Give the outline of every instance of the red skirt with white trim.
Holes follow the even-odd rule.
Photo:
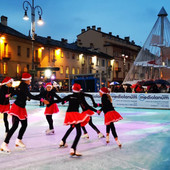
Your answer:
[[[27,112],[25,108],[20,107],[14,103],[13,103],[11,108],[8,113],[9,114],[15,116],[16,116],[21,120],[25,120],[27,117]]]
[[[78,124],[85,121],[89,116],[82,112],[83,113],[75,112],[66,112],[64,123],[64,125]]]
[[[46,108],[44,114],[47,115],[51,115],[59,112],[59,109],[56,103],[52,104],[51,106],[47,107]]]
[[[112,110],[114,111],[108,111],[105,115],[105,125],[108,125],[112,122],[116,122],[124,118],[118,113],[119,112]]]
[[[10,109],[10,104],[6,104],[8,105],[0,105],[0,113],[8,113],[8,112]]]
[[[91,110],[88,110],[84,111],[86,114],[91,116],[95,113]]]

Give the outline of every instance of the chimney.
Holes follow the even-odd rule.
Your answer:
[[[134,45],[135,45],[135,41],[133,40],[130,42]]]
[[[85,31],[85,29],[81,29],[81,33],[84,33]]]
[[[66,39],[63,41],[66,43],[69,41]]]
[[[61,42],[64,42],[64,38],[61,38]]]
[[[101,32],[101,27],[99,27],[98,26],[97,31]]]
[[[7,19],[9,19],[5,16],[1,16],[1,24],[5,25],[6,27],[7,25]]]
[[[92,29],[95,30],[96,28],[95,24],[94,26],[93,24]]]
[[[51,36],[47,36],[47,39],[51,39]]]
[[[90,30],[90,26],[87,26],[87,30]]]
[[[112,32],[109,32],[109,35],[112,35]]]
[[[119,38],[119,35],[115,36],[118,38]]]
[[[124,37],[125,40],[129,42],[130,38],[129,35],[128,37]]]

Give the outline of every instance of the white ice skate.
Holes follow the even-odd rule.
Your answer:
[[[61,147],[65,148],[68,147],[67,143],[65,143],[61,140],[59,144],[59,148],[63,148]]]
[[[84,139],[86,138],[89,139],[89,137],[88,133],[85,134],[80,137]]]
[[[107,134],[106,139],[106,143],[107,143],[111,142],[109,140],[109,136]]]
[[[10,149],[8,148],[8,144],[4,142],[3,142],[0,149],[1,151],[7,153],[11,153]]]
[[[105,137],[101,132],[99,133],[98,134],[98,138],[104,138]]]
[[[25,149],[26,147],[26,145],[21,141],[23,140],[17,139],[16,140],[15,144],[16,148],[21,148]]]
[[[72,148],[70,150],[70,155],[73,156],[77,156],[78,157],[83,155]]]
[[[49,130],[51,129],[47,129],[46,131],[46,135],[53,135],[54,133],[54,129]]]
[[[121,149],[122,145],[118,139],[115,139],[116,142],[120,149]]]

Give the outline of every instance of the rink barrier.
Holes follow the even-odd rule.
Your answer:
[[[119,107],[138,108],[142,108],[159,109],[170,109],[170,94],[168,93],[111,93],[112,100],[114,107]],[[101,98],[99,95],[99,93],[88,93],[92,95],[93,95],[94,99],[96,103],[101,103]],[[40,102],[35,100],[31,100],[26,102],[30,105],[39,105]],[[56,93],[62,98],[73,93]],[[87,102],[91,105],[92,105],[91,101],[87,96]],[[34,95],[36,95],[40,93],[34,92],[31,93]],[[56,105],[60,106],[63,104],[59,103]],[[67,103],[62,106],[68,106],[68,103]],[[13,101],[15,100],[11,100],[11,103],[15,102]]]

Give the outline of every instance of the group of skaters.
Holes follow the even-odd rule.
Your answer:
[[[68,147],[66,141],[68,136],[69,136],[73,129],[76,129],[76,135],[71,147],[70,152],[71,156],[79,156],[83,155],[76,150],[76,149],[81,136],[82,134],[82,138],[89,138],[88,133],[85,127],[87,123],[95,130],[99,138],[105,137],[96,126],[92,123],[92,116],[95,112],[99,115],[103,110],[105,120],[106,130],[106,143],[109,143],[109,135],[111,130],[113,136],[119,148],[123,147],[118,138],[114,124],[114,123],[124,118],[117,112],[115,110],[112,104],[112,100],[109,89],[105,87],[102,87],[99,92],[101,99],[101,103],[96,103],[91,95],[86,93],[81,89],[81,85],[76,83],[72,87],[72,91],[73,93],[63,98],[59,97],[53,89],[51,83],[46,83],[45,90],[41,92],[37,95],[32,95],[29,90],[30,83],[32,78],[29,73],[23,73],[22,76],[20,85],[14,89],[12,86],[13,79],[11,77],[7,77],[2,81],[0,89],[0,113],[2,113],[5,127],[5,137],[4,141],[0,146],[1,152],[10,153],[11,151],[8,146],[11,138],[18,127],[20,121],[21,125],[17,138],[14,145],[18,148],[26,148],[26,146],[22,140],[25,132],[27,128],[27,120],[26,101],[31,99],[36,100],[43,102],[46,106],[44,114],[49,125],[49,129],[46,130],[46,134],[54,134],[54,130],[53,121],[52,115],[59,112],[59,107],[58,109],[57,103],[62,102],[60,103],[64,104],[68,102],[68,107],[65,115],[64,124],[70,126],[61,140],[58,147],[62,148]],[[9,98],[15,95],[17,96],[14,102],[10,108]],[[9,128],[8,115],[12,115],[12,124],[11,128]],[[89,97],[92,101],[93,107],[88,104],[85,97]],[[79,110],[81,106],[82,111],[80,114]],[[85,134],[83,136],[82,133],[81,128]],[[100,106],[99,110],[95,109]]]

